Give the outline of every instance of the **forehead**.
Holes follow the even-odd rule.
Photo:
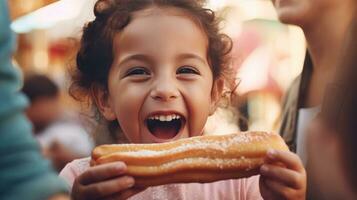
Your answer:
[[[114,50],[117,54],[119,50],[123,51],[137,50],[158,51],[173,45],[176,50],[190,50],[195,51],[200,50],[206,53],[208,46],[208,39],[204,31],[201,27],[198,21],[184,11],[179,9],[166,7],[162,8],[156,7],[152,7],[135,12],[129,24],[121,31],[116,34],[114,42]]]
[[[155,18],[160,18],[164,19],[168,17],[170,17],[172,21],[174,18],[183,20],[187,20],[190,21],[191,25],[195,24],[196,26],[204,32],[201,25],[199,20],[191,13],[187,10],[182,9],[168,6],[162,6],[160,7],[156,6],[152,6],[145,9],[137,11],[132,14],[132,21],[137,20],[148,20]]]

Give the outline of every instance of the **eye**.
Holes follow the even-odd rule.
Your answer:
[[[200,74],[198,70],[193,67],[189,66],[183,66],[179,68],[178,68],[176,72],[178,74],[195,74],[199,75]]]
[[[143,67],[135,67],[130,69],[126,72],[125,76],[135,76],[146,75],[150,75],[149,71]]]

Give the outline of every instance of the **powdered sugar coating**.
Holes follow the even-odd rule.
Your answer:
[[[199,149],[209,149],[221,152],[224,154],[228,151],[229,148],[233,148],[243,144],[250,143],[254,141],[262,141],[266,140],[270,135],[265,133],[264,134],[254,133],[255,134],[249,133],[242,133],[240,134],[235,134],[230,137],[224,140],[220,140],[216,141],[212,139],[208,141],[206,140],[189,140],[195,138],[189,138],[187,143],[183,143],[178,146],[177,147],[165,150],[160,150],[160,151],[144,149],[136,151],[126,151],[120,152],[120,154],[130,156],[136,157],[149,156],[158,156],[162,155],[179,153],[192,150]]]
[[[210,165],[211,167],[219,169],[228,168],[232,167],[237,166],[237,163],[244,163],[248,164],[248,168],[245,170],[249,170],[252,168],[252,164],[246,159],[244,157],[232,159],[228,159],[208,158],[198,157],[200,158],[187,158],[181,159],[166,163],[160,166],[164,169],[170,169],[173,167],[178,167],[176,166],[191,164],[192,167],[196,169],[202,166],[203,168],[207,168],[207,165]]]

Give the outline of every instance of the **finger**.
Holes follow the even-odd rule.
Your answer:
[[[80,200],[84,199],[88,200],[92,200],[94,198],[87,196],[86,197],[83,189],[85,187],[79,183],[78,179],[75,179],[72,189],[71,194],[70,192],[71,196],[71,199],[74,200]]]
[[[284,185],[279,182],[267,179],[265,179],[263,184],[264,184],[266,188],[275,194],[283,199],[290,199],[290,197],[295,196],[294,194],[295,190]],[[275,199],[277,199],[276,197]],[[279,197],[278,199],[280,199]]]
[[[283,151],[279,150],[269,149],[267,152],[267,163],[276,163],[274,162],[280,163],[278,162],[282,163],[288,168],[299,172],[304,171],[304,169],[301,161],[299,157],[295,154],[289,151]]]
[[[125,176],[121,177],[90,185],[86,186],[84,186],[84,196],[96,199],[99,198],[103,198],[103,197],[112,195],[128,189],[134,186],[135,182],[133,178],[128,176]]]
[[[97,166],[91,168],[82,174],[79,179],[79,183],[83,185],[87,185],[92,183],[99,182],[106,180],[110,178],[116,177],[125,173],[127,169],[125,163],[121,162],[112,162],[114,163],[110,163]]]
[[[305,180],[304,181],[304,176],[299,173],[295,171],[278,166],[275,165],[265,164],[260,168],[260,171],[261,175],[265,178],[271,179],[282,183],[283,184],[289,187],[291,187],[295,189],[301,189]]]
[[[105,198],[105,200],[125,200],[145,190],[147,188],[131,188],[133,189],[126,190],[122,192],[115,194],[109,197]]]
[[[267,186],[266,187],[265,180],[266,178],[264,176],[260,176],[259,181],[260,192],[263,198],[269,200],[274,198],[272,198],[273,194],[272,193]]]

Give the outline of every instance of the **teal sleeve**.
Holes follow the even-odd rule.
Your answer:
[[[0,199],[15,200],[21,199],[34,200],[45,199],[50,196],[57,193],[66,192],[66,187],[63,181],[60,180],[55,172],[51,168],[49,162],[42,157],[38,146],[36,142],[32,137],[31,126],[23,114],[24,109],[27,104],[26,99],[19,91],[21,84],[18,71],[11,65],[11,55],[15,41],[15,35],[10,31],[7,4],[7,0],[0,0]]]

